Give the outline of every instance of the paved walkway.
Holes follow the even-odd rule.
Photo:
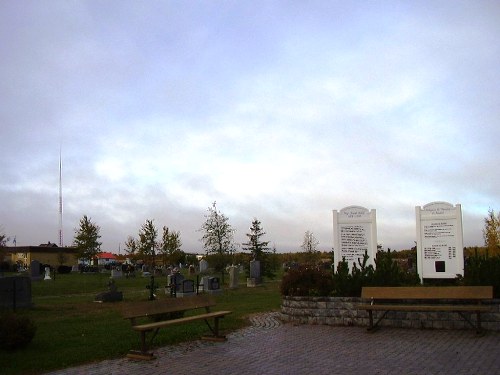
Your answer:
[[[488,332],[484,337],[477,337],[472,331],[396,329],[383,327],[374,334],[367,333],[363,327],[341,327],[280,324],[278,312],[253,316],[252,326],[230,334],[227,342],[219,343],[200,341],[159,348],[155,352],[158,358],[152,361],[136,361],[125,358],[110,360],[54,372],[50,375],[72,375],[79,374],[106,375],[115,374],[140,375],[173,374],[177,375],[230,374],[240,375],[333,374],[388,374],[406,375],[425,374],[468,374],[500,374],[500,332]]]

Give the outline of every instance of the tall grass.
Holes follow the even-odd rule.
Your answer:
[[[139,349],[139,335],[130,328],[130,323],[123,319],[120,312],[123,302],[107,303],[97,303],[93,301],[96,294],[107,289],[109,274],[70,274],[58,275],[54,281],[32,282],[32,291],[34,308],[16,311],[21,315],[30,317],[38,328],[35,337],[27,348],[12,352],[0,350],[0,371],[3,375],[38,374],[53,370],[70,367],[89,362],[125,356],[129,349]],[[266,282],[262,287],[248,288],[243,283],[244,277],[242,276],[239,289],[230,290],[226,287],[223,294],[216,296],[217,302],[216,309],[231,310],[233,313],[225,317],[221,324],[221,329],[226,332],[233,331],[246,325],[248,315],[259,312],[278,310],[280,303],[279,282],[275,281]],[[201,321],[161,330],[154,342],[156,347],[194,340],[207,333],[207,326]],[[115,280],[118,290],[123,292],[125,302],[148,299],[149,291],[145,288],[150,279],[139,277]],[[168,298],[163,291],[167,279],[158,277],[156,281],[161,287],[158,291],[158,298]]]

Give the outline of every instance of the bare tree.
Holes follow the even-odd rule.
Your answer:
[[[301,246],[304,252],[311,253],[316,253],[317,251],[317,246],[319,245],[319,241],[317,240],[312,232],[308,231],[305,232],[305,233],[303,242]]]

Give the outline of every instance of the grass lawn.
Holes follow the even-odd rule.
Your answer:
[[[59,275],[52,281],[32,282],[34,309],[18,310],[19,314],[29,316],[37,327],[35,338],[27,348],[16,351],[0,351],[0,371],[2,375],[17,374],[38,374],[49,371],[78,365],[89,362],[125,356],[129,349],[139,349],[139,335],[131,329],[129,321],[122,318],[120,312],[123,302],[107,303],[93,303],[96,294],[107,289],[110,274],[69,274]],[[221,328],[226,333],[248,325],[247,317],[253,313],[278,310],[280,305],[279,281],[268,281],[258,288],[247,288],[245,278],[241,275],[239,288],[232,290],[225,287],[223,294],[216,296],[217,304],[214,310],[230,310],[234,312],[222,319]],[[162,329],[154,341],[154,346],[163,346],[197,339],[208,331],[204,321]],[[127,279],[116,279],[118,290],[123,292],[125,302],[148,299],[149,292],[146,288],[149,278],[136,277]],[[157,277],[157,281],[160,286],[166,285],[166,277]],[[158,298],[168,298],[160,288],[157,293]]]

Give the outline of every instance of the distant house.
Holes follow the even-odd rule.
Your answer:
[[[25,268],[29,267],[32,261],[36,260],[43,264],[47,264],[53,267],[56,267],[60,265],[72,266],[77,264],[77,256],[78,250],[74,247],[60,247],[53,243],[49,242],[46,244],[41,244],[38,246],[27,246],[5,247],[4,249],[10,256],[10,260],[12,263]]]
[[[117,261],[117,256],[109,252],[102,252],[97,255],[98,263],[99,266],[102,266],[114,263]]]

